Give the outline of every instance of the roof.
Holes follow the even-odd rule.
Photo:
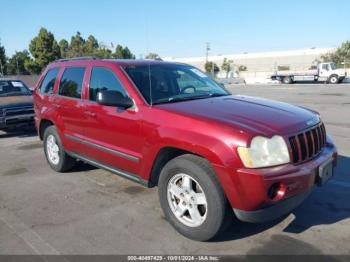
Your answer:
[[[176,62],[172,61],[152,60],[147,60],[127,59],[102,59],[87,57],[80,57],[82,58],[76,57],[78,58],[66,59],[61,59],[54,62],[51,64],[56,64],[56,65],[60,63],[69,64],[94,63],[103,62],[112,63],[121,66],[143,66],[152,65],[173,64],[183,64]]]

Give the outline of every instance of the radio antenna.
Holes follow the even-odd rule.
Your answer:
[[[153,106],[153,99],[152,94],[153,94],[152,90],[152,86],[151,69],[151,61],[148,61],[148,75],[149,85],[149,89],[150,105]],[[146,31],[146,47],[147,51],[146,60],[147,58],[147,57],[150,52],[150,48],[149,31],[149,21],[147,11],[146,13],[146,22],[145,24],[146,28],[145,33]]]

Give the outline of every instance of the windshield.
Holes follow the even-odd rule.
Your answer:
[[[230,95],[230,93],[198,69],[187,65],[167,64],[161,64],[163,65],[129,66],[125,67],[124,69],[141,93],[147,102],[152,105],[156,104],[177,102],[189,100],[200,99],[218,96],[223,96]]]
[[[0,80],[0,97],[7,96],[14,96],[27,95],[31,95],[31,93],[29,89],[25,86],[23,82],[19,81],[4,80]]]
[[[330,63],[330,66],[332,70],[336,70],[337,68],[335,64],[336,63]]]

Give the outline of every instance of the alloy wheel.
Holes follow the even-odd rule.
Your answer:
[[[59,151],[59,147],[56,140],[55,136],[54,136],[50,134],[47,138],[46,145],[46,149],[48,158],[51,163],[57,166],[60,160]]]
[[[192,227],[197,227],[201,225],[205,220],[207,215],[208,209],[207,211],[208,206],[206,197],[204,192],[202,188],[198,182],[190,176],[186,174],[177,174],[172,177],[168,183],[167,190],[167,196],[169,205],[171,210],[177,219],[182,223],[187,226]]]

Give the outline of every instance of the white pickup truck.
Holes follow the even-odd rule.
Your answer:
[[[280,81],[285,84],[290,84],[294,82],[301,81],[327,82],[332,84],[341,83],[347,75],[344,69],[338,69],[334,63],[319,63],[316,70],[310,70],[301,72],[291,71],[277,71],[275,74],[271,75],[271,79]]]

